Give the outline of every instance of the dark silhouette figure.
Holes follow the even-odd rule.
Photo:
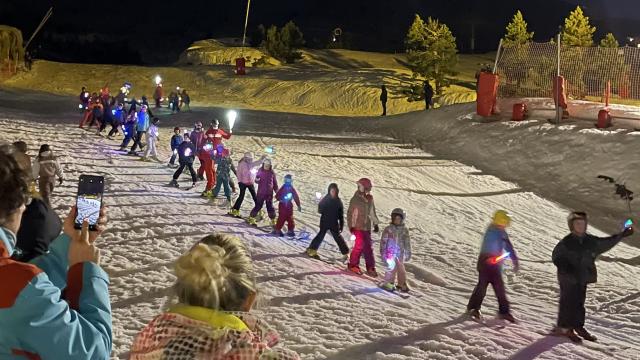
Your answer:
[[[382,104],[383,110],[382,116],[386,116],[387,106],[386,108],[388,94],[387,93],[386,86],[384,85],[381,86],[381,91],[380,100]]]

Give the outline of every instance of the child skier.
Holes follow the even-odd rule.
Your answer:
[[[256,180],[254,181],[258,184],[257,201],[255,206],[251,212],[247,222],[251,225],[257,226],[257,221],[256,216],[261,211],[263,206],[266,204],[268,215],[271,220],[271,225],[275,227],[276,223],[275,219],[276,215],[273,205],[273,194],[278,191],[278,187],[276,175],[272,168],[271,160],[265,159],[260,169],[256,175]]]
[[[278,218],[273,233],[277,236],[284,236],[282,229],[286,221],[288,230],[287,236],[291,237],[295,237],[295,223],[294,218],[293,201],[297,206],[298,212],[302,211],[298,194],[293,185],[292,175],[289,174],[284,177],[284,184],[278,191],[276,194],[276,198],[279,203],[278,212]]]
[[[397,274],[398,282],[398,289],[403,292],[408,292],[410,289],[407,284],[404,262],[411,260],[411,245],[408,230],[404,223],[406,215],[402,209],[396,207],[391,214],[391,224],[385,228],[381,236],[380,253],[383,261],[387,266],[387,270],[385,274],[384,281],[380,286],[387,291],[393,291],[396,289],[395,280]]]
[[[180,145],[177,150],[180,165],[174,174],[169,186],[179,187],[177,180],[182,173],[185,167],[187,167],[189,171],[192,178],[192,186],[190,187],[195,187],[197,179],[196,178],[196,173],[193,168],[193,163],[195,159],[196,153],[196,148],[194,144],[190,141],[190,137],[188,133],[184,133],[184,141]]]
[[[244,199],[247,190],[248,190],[255,204],[257,201],[254,184],[255,180],[254,169],[261,166],[266,157],[264,155],[258,160],[254,162],[253,159],[253,155],[251,152],[247,152],[239,162],[237,168],[237,175],[240,191],[240,193],[230,213],[231,216],[240,217],[240,209]]]
[[[148,130],[150,125],[149,122],[149,115],[147,112],[147,107],[143,104],[137,114],[136,134],[134,139],[134,143],[131,149],[128,154],[131,155],[137,155],[136,150],[137,147],[143,148],[142,140]]]
[[[144,161],[149,161],[149,157],[156,161],[160,162],[157,156],[157,142],[159,139],[159,132],[158,125],[160,121],[156,116],[152,121],[152,125],[151,125],[146,133],[147,148],[146,149],[144,155],[142,159]]]
[[[124,124],[123,128],[124,138],[121,144],[120,151],[126,151],[126,148],[135,135],[137,122],[136,113],[131,113],[133,114],[128,115]]]
[[[632,235],[634,231],[632,224],[625,225],[620,233],[606,238],[597,237],[587,233],[588,218],[585,212],[571,212],[567,220],[571,233],[562,239],[553,250],[552,259],[557,268],[557,275],[560,290],[559,309],[557,327],[553,330],[556,335],[565,336],[574,342],[579,342],[583,339],[589,341],[598,340],[584,328],[585,322],[585,308],[587,288],[588,284],[597,282],[597,272],[595,261],[598,256],[614,247],[625,237]]]
[[[379,221],[377,217],[373,196],[371,195],[372,185],[371,181],[367,178],[362,178],[357,182],[358,188],[351,200],[347,215],[347,219],[351,234],[355,236],[355,242],[350,257],[348,269],[361,276],[362,272],[359,265],[361,256],[364,255],[367,275],[374,277],[378,276],[375,267],[375,260],[373,252],[371,233],[372,227],[375,233],[379,233]]]
[[[479,273],[479,279],[467,306],[468,314],[475,319],[481,319],[482,317],[480,310],[483,300],[486,294],[486,290],[489,284],[493,286],[499,305],[499,312],[498,317],[511,322],[516,322],[510,311],[510,305],[508,301],[502,276],[503,263],[506,258],[510,258],[513,264],[515,273],[519,270],[519,261],[508,235],[505,230],[511,224],[511,219],[508,213],[503,210],[497,210],[494,215],[492,221],[485,233],[477,265],[477,269]]]
[[[56,158],[48,144],[44,144],[40,146],[39,154],[33,164],[33,178],[38,179],[40,194],[43,200],[50,206],[50,196],[54,190],[55,178],[57,175],[60,186],[63,182],[63,172]]]
[[[306,251],[307,255],[313,258],[320,259],[317,251],[321,244],[327,231],[330,231],[343,257],[343,262],[347,261],[349,252],[349,248],[341,234],[344,227],[344,211],[343,204],[339,197],[339,189],[337,184],[333,183],[328,186],[327,195],[322,199],[318,205],[318,211],[321,215],[320,224],[320,230]]]
[[[172,155],[168,165],[169,167],[173,167],[175,165],[175,161],[178,156],[178,148],[183,141],[184,141],[183,137],[180,133],[181,129],[179,127],[175,127],[174,130],[174,135],[172,136],[170,144],[172,152]]]
[[[230,153],[229,149],[223,149],[218,151],[218,156],[216,157],[217,171],[216,185],[213,191],[213,198],[216,198],[219,193],[220,189],[224,186],[224,191],[227,202],[224,206],[228,208],[231,206],[231,190],[229,184],[231,175],[229,174],[232,172],[237,176],[236,170],[230,157]]]
[[[121,103],[117,105],[117,106],[113,113],[112,120],[112,124],[111,122],[112,127],[107,137],[111,139],[118,133],[119,129],[126,121],[126,112],[124,109],[124,105]]]

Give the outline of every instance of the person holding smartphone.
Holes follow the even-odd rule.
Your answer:
[[[75,229],[76,207],[72,208],[63,225],[63,234],[53,241],[48,253],[37,257],[28,264],[10,259],[15,249],[16,237],[26,205],[30,202],[29,175],[19,167],[8,146],[0,146],[0,201],[0,277],[2,281],[0,288],[0,327],[11,331],[0,331],[0,358],[23,357],[33,359],[109,359],[112,346],[112,326],[108,287],[108,275],[99,267],[100,255],[94,243],[106,226],[106,210],[101,208],[91,231],[89,221],[84,220],[80,230]]]

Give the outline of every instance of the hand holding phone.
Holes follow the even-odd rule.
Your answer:
[[[74,229],[81,229],[85,218],[88,222],[90,232],[91,231],[96,231],[102,207],[104,188],[104,177],[91,175],[81,175],[79,179],[78,188],[78,192],[76,200],[76,214],[74,224]]]

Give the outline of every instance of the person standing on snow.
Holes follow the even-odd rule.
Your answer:
[[[434,90],[429,81],[425,81],[423,85],[423,88],[425,100],[425,110],[429,110],[430,107],[433,106],[433,102]]]
[[[169,167],[173,167],[175,165],[175,161],[178,156],[178,149],[180,145],[184,140],[183,136],[180,133],[181,130],[180,127],[175,127],[174,130],[174,134],[171,138],[170,142],[170,146],[172,151],[172,155],[168,165]]]
[[[81,92],[79,96],[79,99],[82,106],[82,109],[85,110],[88,108],[90,99],[90,95],[88,91],[87,92],[85,87],[82,87]]]
[[[152,124],[149,128],[146,134],[147,147],[145,151],[144,155],[142,159],[144,161],[149,161],[149,157],[156,161],[160,162],[157,155],[157,143],[159,140],[159,132],[158,125],[160,121],[159,118],[155,117],[152,122]]]
[[[183,89],[183,91],[181,95],[181,100],[188,110],[183,110],[191,112],[190,105],[190,97],[188,94],[186,89]]]
[[[258,185],[257,197],[257,201],[254,208],[253,208],[247,221],[251,225],[257,226],[257,221],[256,217],[262,209],[262,207],[266,205],[268,215],[271,220],[271,225],[276,226],[276,214],[273,205],[273,195],[278,191],[278,187],[276,175],[272,168],[272,164],[270,159],[265,159],[260,169],[256,175],[255,181]]]
[[[195,159],[196,149],[195,145],[191,141],[191,139],[188,133],[184,133],[184,141],[180,145],[177,150],[179,158],[179,167],[174,174],[172,181],[168,184],[171,186],[178,187],[179,185],[177,181],[179,177],[183,172],[185,167],[188,168],[192,178],[192,187],[195,187],[197,179],[196,177],[196,173],[193,168],[193,163]]]
[[[587,233],[588,218],[586,212],[571,212],[568,217],[568,225],[571,233],[561,240],[553,250],[552,259],[554,264],[557,268],[557,275],[560,289],[559,310],[557,325],[554,331],[557,335],[566,336],[574,342],[579,342],[583,339],[589,341],[597,341],[596,337],[592,335],[584,328],[585,322],[585,309],[586,293],[588,284],[597,283],[597,271],[595,263],[596,258],[614,247],[625,237],[632,235],[634,231],[631,226],[625,227],[621,233],[605,238],[597,237]]]
[[[240,217],[240,209],[244,200],[247,189],[256,205],[257,199],[254,185],[255,181],[255,173],[257,173],[257,167],[261,166],[266,157],[264,155],[258,160],[254,162],[253,159],[253,155],[251,152],[247,152],[239,162],[237,168],[237,175],[240,191],[240,193],[230,213],[231,216]]]
[[[107,137],[107,138],[111,139],[119,132],[119,128],[126,122],[126,112],[124,109],[124,104],[119,103],[113,113],[112,120],[112,124],[111,122],[112,127]]]
[[[371,233],[372,228],[375,233],[379,233],[379,221],[376,212],[374,200],[371,194],[372,186],[372,182],[367,178],[362,178],[357,182],[358,188],[351,200],[347,214],[347,218],[348,224],[351,234],[355,236],[355,243],[352,250],[348,267],[348,270],[362,276],[362,271],[360,268],[360,257],[364,255],[367,275],[374,277],[378,276],[375,266],[375,258],[373,254],[373,247]]]
[[[277,236],[284,236],[282,229],[286,221],[287,225],[287,230],[288,228],[287,236],[291,237],[295,237],[295,225],[293,203],[295,203],[299,212],[302,211],[299,197],[297,192],[293,186],[293,182],[292,175],[289,174],[284,177],[284,184],[278,191],[276,194],[276,199],[279,203],[278,212],[278,218],[273,233]]]
[[[503,265],[504,261],[507,257],[511,259],[515,272],[519,272],[519,261],[508,235],[505,229],[511,224],[511,219],[508,213],[503,210],[497,210],[493,217],[492,223],[485,232],[477,264],[477,268],[479,272],[479,279],[470,299],[467,307],[468,313],[473,319],[481,319],[482,317],[480,310],[489,284],[493,286],[499,306],[499,310],[498,317],[513,323],[515,320],[510,311],[510,305],[506,295],[505,285],[502,276]]]
[[[343,257],[342,261],[346,262],[348,258],[349,248],[341,234],[344,227],[344,209],[343,204],[339,196],[339,189],[337,184],[333,183],[328,186],[327,195],[318,203],[318,211],[321,215],[320,224],[320,230],[310,244],[305,253],[310,257],[320,259],[317,252],[322,242],[327,231],[330,231]]]
[[[161,101],[163,97],[163,88],[161,83],[157,85],[153,95],[155,102],[155,108],[160,108],[161,106]]]
[[[225,205],[228,209],[230,207],[232,202],[230,185],[231,177],[230,173],[233,172],[237,177],[237,173],[230,156],[231,155],[229,149],[221,148],[220,149],[216,158],[217,169],[216,182],[215,189],[214,187],[213,192],[212,198],[216,198],[220,191],[223,186],[224,188],[224,192],[227,202]]]
[[[131,140],[135,137],[136,132],[137,120],[137,113],[132,114],[128,115],[124,124],[123,130],[124,136],[123,142],[121,144],[120,151],[126,151],[126,148]]]
[[[387,291],[393,291],[397,288],[402,292],[409,292],[410,289],[407,283],[406,274],[404,263],[411,260],[411,244],[408,230],[404,223],[406,216],[405,212],[399,208],[395,208],[391,214],[391,224],[384,229],[381,237],[380,252],[383,262],[387,264],[388,268],[385,274],[384,281],[380,286]],[[397,274],[398,283],[396,288],[396,276]]]
[[[137,147],[143,148],[142,140],[148,130],[150,125],[149,116],[147,112],[147,108],[144,104],[137,113],[136,135],[131,149],[128,154],[131,155],[137,155],[136,150]]]
[[[388,96],[386,87],[384,84],[381,86],[381,90],[380,99],[382,105],[383,111],[381,116],[386,116],[387,108],[387,100]]]
[[[58,177],[59,185],[62,185],[63,181],[63,172],[56,158],[48,144],[44,144],[40,146],[39,154],[33,164],[33,175],[34,179],[38,179],[40,194],[45,203],[50,206],[50,197],[53,192],[55,185],[55,178]]]

